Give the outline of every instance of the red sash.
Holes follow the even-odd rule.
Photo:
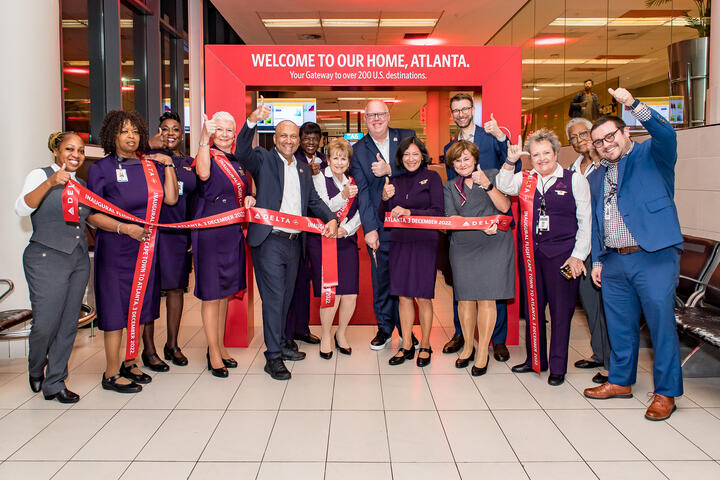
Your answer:
[[[505,215],[495,215],[483,217],[451,217],[429,216],[406,216],[394,218],[387,211],[384,222],[384,227],[405,228],[423,229],[436,230],[440,229],[447,230],[478,230],[490,228],[493,224],[497,223],[499,229],[505,231],[509,229],[512,221],[512,217]]]
[[[334,306],[336,297],[336,288],[339,283],[337,268],[337,239],[333,239],[323,236],[321,239],[322,250],[321,297],[320,308],[330,308]],[[339,210],[335,213],[338,217],[338,227],[345,219],[351,207],[355,200],[354,196]],[[354,185],[355,183],[353,178],[349,176],[349,184]]]
[[[217,149],[210,149],[211,158],[215,160],[217,164],[233,185],[238,208],[243,208],[243,183],[240,177],[233,167],[231,163],[227,158],[224,152]]]
[[[519,195],[519,203],[521,212],[520,221],[520,227],[522,243],[522,253],[525,270],[527,288],[529,325],[530,335],[532,367],[536,372],[540,374],[539,341],[539,308],[537,296],[537,283],[534,259],[533,234],[532,230],[534,209],[534,198],[538,179],[536,175],[532,175],[527,171],[523,171],[523,181]]]

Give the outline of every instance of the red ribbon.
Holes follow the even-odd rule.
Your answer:
[[[512,221],[512,217],[505,215],[495,215],[483,217],[468,217],[412,216],[392,217],[391,213],[387,212],[384,221],[384,227],[405,228],[423,229],[436,230],[440,229],[447,230],[480,230],[489,228],[496,224],[500,230],[507,231],[510,227]]]
[[[527,285],[529,326],[531,338],[531,357],[533,370],[540,374],[541,368],[539,354],[539,308],[537,296],[537,282],[534,258],[533,235],[532,229],[534,208],[533,204],[538,179],[536,175],[532,175],[527,171],[523,171],[523,182],[519,195],[519,203],[521,211],[520,225],[522,241],[522,251]]]
[[[227,158],[223,151],[216,149],[211,149],[210,154],[220,168],[234,186],[234,191],[238,208],[243,207],[243,183],[240,177],[233,167],[231,163]]]

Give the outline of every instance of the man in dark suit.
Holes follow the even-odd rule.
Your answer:
[[[377,321],[378,332],[369,345],[372,350],[380,350],[390,343],[393,329],[399,327],[398,298],[390,296],[388,255],[389,251],[389,233],[384,230],[383,221],[377,213],[386,177],[400,175],[404,173],[395,166],[395,159],[398,143],[406,137],[416,136],[413,130],[389,128],[390,114],[386,104],[378,100],[372,100],[366,105],[364,115],[368,133],[354,145],[352,168],[351,173],[358,187],[358,205],[366,244],[372,260],[371,270],[373,289],[373,306]]]
[[[296,160],[294,155],[299,143],[298,126],[289,121],[279,122],[273,137],[275,147],[271,152],[260,147],[252,148],[252,142],[258,122],[269,118],[270,111],[261,98],[260,105],[248,118],[237,138],[236,157],[252,174],[256,187],[256,207],[269,209],[292,215],[306,216],[309,208],[311,213],[326,222],[323,235],[333,238],[337,235],[337,217],[318,196],[315,190],[310,169]],[[296,229],[251,223],[248,229],[247,242],[252,248],[251,252],[259,291],[262,302],[263,330],[266,347],[266,362],[265,371],[274,379],[287,380],[292,377],[282,360],[302,360],[306,354],[287,348],[284,336],[285,321],[293,292],[303,245],[303,232]]]
[[[660,115],[632,96],[626,89],[609,90],[610,94],[636,117],[652,137],[641,144],[630,140],[629,130],[621,119],[613,116],[600,117],[590,131],[593,144],[602,158],[601,166],[589,176],[593,208],[592,237],[593,281],[601,288],[611,350],[608,381],[599,387],[584,389],[585,397],[599,399],[632,397],[632,387],[636,379],[640,322],[642,315],[646,319],[654,350],[653,380],[654,384],[653,400],[644,416],[650,420],[666,420],[676,408],[674,398],[683,394],[682,374],[673,300],[679,277],[679,265],[683,239],[674,200],[675,165],[677,161],[677,138],[673,127]]]
[[[444,153],[459,139],[471,141],[478,147],[479,153],[478,163],[483,170],[499,169],[507,157],[507,148],[508,140],[491,114],[491,119],[482,126],[474,124],[475,111],[473,98],[469,94],[460,93],[453,96],[450,101],[450,108],[453,119],[460,130],[457,138],[453,138],[444,148]],[[505,344],[507,336],[507,304],[505,300],[498,300],[496,304],[497,310],[497,318],[492,337],[494,358],[498,361],[507,361],[510,357],[509,352]],[[453,300],[455,335],[444,345],[443,353],[455,353],[463,347],[464,341],[459,319],[457,301]],[[454,169],[446,165],[447,179],[450,180],[458,176]]]
[[[304,251],[300,261],[295,288],[286,319],[285,336],[289,348],[298,350],[297,340],[312,344],[320,344],[320,338],[310,332],[309,326],[310,316],[310,285],[311,279],[309,258]],[[319,150],[322,133],[320,126],[314,122],[305,122],[300,128],[300,146],[295,153],[295,157],[299,163],[308,165],[313,176],[317,174],[327,166],[325,155]]]

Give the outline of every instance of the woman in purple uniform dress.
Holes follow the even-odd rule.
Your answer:
[[[163,349],[165,359],[179,366],[187,365],[188,361],[178,346],[178,336],[184,303],[184,292],[188,285],[191,264],[190,241],[190,231],[183,229],[167,229],[161,228],[158,232],[157,253],[158,257],[161,291],[166,292],[166,313],[167,321],[166,342]],[[159,132],[150,142],[152,147],[156,147],[158,152],[168,154],[174,163],[178,181],[178,201],[176,205],[163,208],[160,215],[160,224],[185,222],[191,218],[190,210],[191,197],[197,188],[197,178],[192,164],[193,158],[182,154],[184,132],[179,115],[175,112],[165,112],[159,119]],[[163,372],[170,368],[158,355],[154,343],[154,321],[145,325],[143,336],[143,347],[142,360],[144,365],[154,371]],[[159,145],[154,145],[155,140]]]
[[[398,365],[415,356],[415,348],[412,341],[412,328],[415,316],[414,301],[418,304],[419,317],[422,333],[417,361],[418,367],[423,367],[430,363],[431,350],[430,345],[433,311],[432,301],[435,287],[438,239],[438,232],[434,230],[395,228],[391,231],[389,256],[390,294],[399,297],[399,310],[403,342],[397,354],[389,359],[390,365]],[[442,180],[437,173],[426,168],[429,158],[425,145],[415,137],[408,137],[399,143],[395,165],[406,170],[407,174],[387,179],[382,194],[382,201],[379,206],[380,217],[384,218],[386,212],[390,212],[393,217],[410,216],[444,216],[444,201]]]
[[[359,284],[359,267],[357,231],[361,225],[356,196],[359,188],[344,174],[349,170],[352,156],[352,148],[346,140],[337,138],[331,141],[327,147],[327,158],[329,165],[312,178],[319,197],[338,215],[343,213],[344,217],[338,228],[337,249],[338,280],[335,303],[332,307],[320,309],[320,318],[322,326],[322,334],[319,352],[322,358],[329,360],[332,356],[330,332],[335,314],[339,309],[338,328],[334,337],[336,348],[341,354],[349,355],[353,352],[346,339],[346,329],[355,310]],[[321,297],[322,277],[322,254],[321,238],[319,234],[307,235],[307,250],[310,258],[313,292],[316,297]]]
[[[236,367],[237,363],[229,354],[224,345],[225,322],[229,297],[246,288],[244,235],[239,224],[224,226],[191,231],[195,272],[195,296],[202,300],[201,314],[208,343],[207,360],[209,369],[215,377],[228,377],[228,368]],[[234,156],[234,144],[236,133],[236,122],[228,112],[216,112],[209,121],[206,116],[201,135],[200,146],[195,162],[196,173],[199,179],[196,219],[229,211],[243,206],[252,207],[256,200],[248,193],[249,184],[244,171]]]
[[[99,328],[104,331],[104,341],[107,366],[102,378],[102,388],[123,393],[134,393],[141,390],[140,384],[151,382],[151,377],[141,371],[133,361],[119,362],[123,329],[127,327],[130,296],[134,286],[133,280],[140,244],[148,238],[148,233],[141,225],[121,222],[113,218],[92,213],[87,220],[99,227],[95,240],[94,267],[95,289]],[[117,110],[108,113],[103,121],[99,136],[102,148],[109,155],[90,166],[88,176],[88,188],[107,201],[140,218],[146,218],[148,199],[148,185],[139,153],[147,149],[148,135],[147,123],[136,113]],[[143,325],[159,317],[160,287],[156,256],[154,254],[139,320],[141,336]],[[177,201],[177,181],[173,162],[166,154],[147,154],[144,159],[153,160],[164,192],[163,204],[174,205]]]

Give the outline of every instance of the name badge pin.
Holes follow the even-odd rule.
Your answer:
[[[128,182],[128,178],[126,169],[122,168],[118,168],[117,170],[116,168],[116,176],[117,182],[124,183],[124,182]]]

